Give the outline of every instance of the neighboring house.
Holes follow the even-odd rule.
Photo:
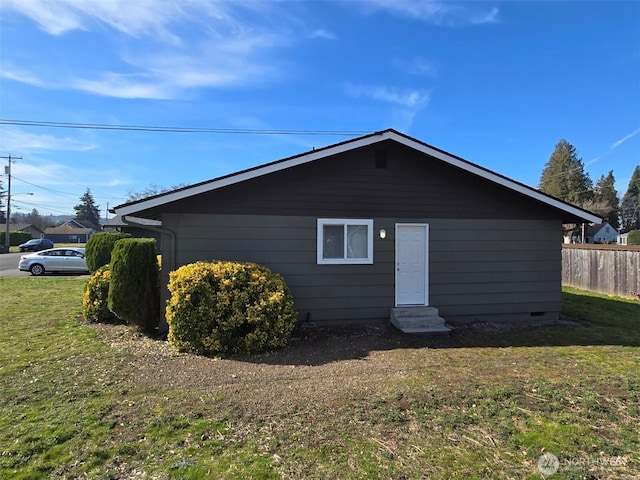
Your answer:
[[[69,221],[57,227],[53,227],[45,229],[45,237],[51,240],[55,243],[86,243],[90,237],[95,232],[95,228],[86,227],[82,226],[78,227],[78,222],[73,221]]]
[[[160,227],[162,222],[156,221],[147,221],[144,229],[143,228],[125,223],[120,215],[116,215],[110,219],[106,220],[102,227],[103,232],[119,232],[128,233],[137,238],[154,238],[156,241],[158,250],[161,250],[161,234],[158,232],[149,231],[149,227]]]
[[[12,232],[22,231],[30,233],[32,238],[40,238],[44,236],[44,231],[38,227],[32,224],[26,223],[9,223],[9,231]],[[6,224],[0,224],[0,232],[6,232]]]
[[[102,225],[102,231],[111,233],[120,232],[122,231],[122,228],[128,226],[122,220],[120,215],[118,215],[106,220]]]
[[[167,284],[169,272],[184,264],[211,259],[260,262],[283,276],[292,293],[300,321],[326,325],[388,320],[392,307],[433,305],[448,322],[505,321],[550,321],[558,318],[561,307],[561,237],[563,223],[602,222],[597,216],[394,130],[386,130],[229,175],[115,207],[112,211],[134,224],[139,218],[161,221],[162,245],[162,301],[168,298]]]
[[[88,228],[96,232],[100,230],[100,226],[93,223],[87,220],[71,219],[60,226],[70,226],[76,228]]]
[[[607,222],[599,223],[589,226],[586,230],[586,243],[597,244],[609,244],[617,242],[618,234],[617,230]]]
[[[619,236],[617,238],[617,243],[620,245],[628,245],[628,238],[629,232],[626,233],[617,235]]]

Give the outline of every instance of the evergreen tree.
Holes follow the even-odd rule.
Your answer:
[[[34,208],[31,212],[24,217],[24,222],[29,223],[43,230],[47,227],[46,220],[39,214],[38,210]]]
[[[578,157],[575,147],[563,139],[556,144],[555,149],[543,170],[540,181],[539,188],[542,192],[564,201],[578,206],[582,206],[592,198],[592,182],[588,175],[584,170],[584,165],[582,159]]]
[[[620,210],[621,226],[623,232],[640,229],[640,165],[638,165],[633,172],[627,191],[623,197]]]
[[[76,213],[76,219],[81,220],[85,220],[90,222],[98,226],[100,222],[100,217],[99,206],[95,205],[94,199],[89,188],[88,187],[86,191],[80,199],[81,203],[73,207]]]
[[[619,217],[620,212],[618,194],[615,188],[615,180],[612,169],[605,178],[603,174],[595,184],[592,202],[586,202],[583,206],[588,210],[592,211],[600,216],[617,230],[620,226]]]

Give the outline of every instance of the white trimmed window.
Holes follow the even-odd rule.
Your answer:
[[[317,264],[373,264],[373,220],[367,219],[317,219]]]

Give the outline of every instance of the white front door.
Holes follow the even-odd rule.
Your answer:
[[[396,224],[396,306],[409,305],[428,305],[428,224]]]

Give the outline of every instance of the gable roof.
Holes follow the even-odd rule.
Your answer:
[[[610,232],[613,236],[617,235],[617,230],[611,226],[608,222],[604,222],[602,223],[594,224],[589,226],[586,231],[588,237],[589,236],[593,236],[599,233],[599,232],[607,227],[610,227]]]
[[[145,211],[154,210],[163,205],[272,173],[301,165],[334,155],[391,140],[437,159],[445,163],[470,173],[559,210],[571,217],[591,223],[599,223],[603,220],[594,214],[541,192],[535,189],[444,151],[392,129],[388,129],[311,151],[217,178],[114,207],[111,212],[120,215],[133,215],[146,217]]]
[[[88,220],[82,219],[77,219],[77,218],[68,221],[61,225],[60,226],[68,225],[69,226],[76,228],[86,228],[94,230],[94,231],[99,230],[99,227]]]
[[[9,223],[9,227],[11,231],[25,231],[29,230],[38,232],[43,233],[42,229],[32,224],[28,223]],[[4,232],[6,229],[6,223],[0,223],[0,231]]]
[[[92,233],[93,229],[85,227],[81,228],[73,226],[68,223],[64,224],[57,227],[52,227],[45,229],[45,233],[50,234],[87,234]]]

